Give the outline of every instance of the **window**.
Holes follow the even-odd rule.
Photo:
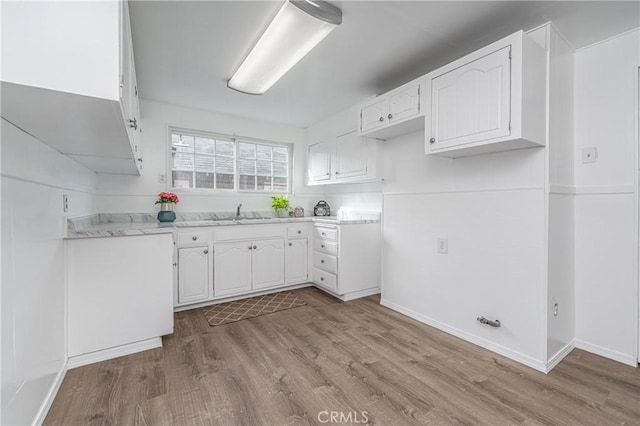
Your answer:
[[[247,139],[237,140],[233,137],[192,133],[184,131],[171,130],[171,155],[172,159],[171,170],[173,188],[188,189],[218,189],[243,191],[288,192],[290,171],[290,146],[260,141],[251,141]]]

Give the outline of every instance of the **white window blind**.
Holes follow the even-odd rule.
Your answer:
[[[211,135],[193,134],[182,131],[171,131],[171,150],[172,160],[171,171],[173,188],[192,189],[218,189],[243,191],[288,192],[290,175],[290,146],[250,141],[245,140],[237,141],[232,137],[223,137]]]

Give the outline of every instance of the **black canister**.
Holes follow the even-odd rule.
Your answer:
[[[320,201],[315,205],[314,210],[314,216],[330,216],[330,206],[324,201]]]

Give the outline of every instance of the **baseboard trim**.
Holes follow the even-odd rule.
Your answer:
[[[549,372],[561,362],[575,347],[575,340],[573,340],[559,350],[556,354],[551,357],[547,362],[546,372]]]
[[[123,356],[143,351],[162,347],[162,341],[161,336],[141,341],[93,352],[68,358],[67,368],[71,369]]]
[[[448,325],[429,317],[398,305],[385,299],[381,299],[381,305],[433,327],[464,340],[508,358],[541,372],[546,374],[548,371],[546,364],[538,360],[477,336]]]
[[[379,294],[381,293],[380,287],[375,287],[373,288],[367,289],[354,292],[343,295],[345,296],[340,297],[344,302],[357,299],[374,295]]]
[[[620,185],[598,186],[597,185],[591,186],[584,185],[580,186],[560,185],[550,185],[550,193],[557,195],[604,195],[627,194],[634,194],[635,190],[634,185]]]
[[[635,357],[625,354],[597,345],[577,339],[575,339],[575,347],[600,356],[637,368],[638,366],[638,361]]]
[[[65,363],[60,370],[56,376],[49,391],[38,412],[33,423],[35,425],[42,425],[51,407],[60,388],[62,384],[67,371],[69,366]]]
[[[244,299],[257,296],[285,291],[289,291],[312,286],[313,284],[309,282],[304,283],[295,284],[284,287],[280,287],[256,291],[228,297],[197,303],[187,305],[183,305],[174,307],[174,312],[178,312],[205,307],[227,302]]]

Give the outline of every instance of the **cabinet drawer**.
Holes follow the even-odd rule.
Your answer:
[[[338,232],[337,229],[330,228],[317,226],[314,229],[314,237],[326,240],[337,241],[337,236]]]
[[[314,267],[313,270],[313,282],[332,291],[337,292],[337,279],[336,275],[332,274],[333,273],[326,272]]]
[[[287,228],[287,236],[289,239],[298,238],[305,238],[307,237],[309,233],[308,226],[291,226]]]
[[[313,243],[314,249],[316,251],[332,254],[336,255],[338,251],[336,242],[333,242],[315,239]]]
[[[337,257],[333,255],[326,254],[318,252],[314,252],[313,259],[313,263],[314,267],[333,273],[337,273],[338,271]]]
[[[211,233],[208,231],[193,231],[191,232],[182,232],[178,233],[177,242],[179,246],[207,243],[211,242]]]

